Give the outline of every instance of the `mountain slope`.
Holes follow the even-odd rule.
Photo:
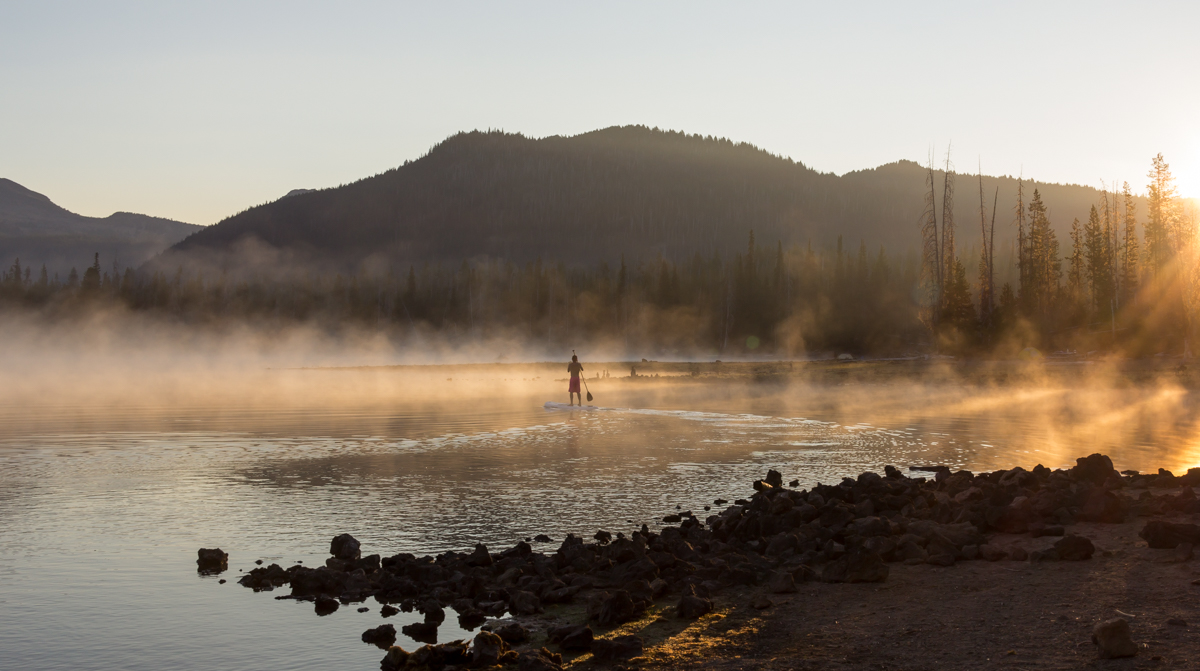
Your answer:
[[[760,243],[832,245],[842,235],[849,246],[885,244],[894,253],[917,249],[927,171],[907,160],[842,176],[824,174],[749,145],[640,127],[615,127],[575,136],[534,139],[498,132],[461,133],[444,141],[419,160],[346,186],[294,195],[240,213],[183,240],[160,260],[167,265],[208,255],[224,258],[243,241],[252,239],[311,261],[352,265],[376,258],[389,264],[491,257],[521,262],[540,258],[579,264],[664,254],[674,259],[743,249],[751,228]],[[1026,199],[1039,187],[1061,235],[1102,196],[1088,187],[1026,183]],[[979,240],[979,189],[975,177],[959,175],[955,213],[963,250]],[[1002,250],[1009,237],[1017,187],[1014,178],[983,178],[989,218],[994,190],[1000,187],[997,240]],[[942,173],[937,173],[939,212]]]
[[[105,268],[114,261],[123,267],[140,265],[152,256],[201,228],[195,225],[133,213],[118,212],[104,218],[87,217],[73,213],[55,204],[48,198],[8,179],[0,178],[0,262],[7,266],[19,257],[23,266],[37,269],[44,263],[50,273],[66,274],[73,267],[80,269],[91,264],[94,253],[99,252]]]

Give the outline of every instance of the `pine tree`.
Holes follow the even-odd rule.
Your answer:
[[[1110,257],[1108,243],[1111,231],[1102,227],[1096,207],[1091,206],[1088,223],[1085,229],[1087,275],[1090,287],[1092,309],[1098,313],[1108,311],[1113,294]]]
[[[1139,246],[1137,232],[1136,205],[1128,182],[1124,182],[1122,194],[1124,207],[1124,224],[1121,262],[1120,301],[1122,305],[1128,304],[1137,293],[1139,282]]]
[[[956,260],[952,269],[949,283],[947,284],[940,323],[944,326],[954,327],[964,334],[973,334],[977,325],[976,312],[971,298],[970,287],[966,278],[966,270],[960,260]]]
[[[1072,223],[1070,235],[1072,246],[1072,253],[1069,259],[1068,284],[1068,290],[1073,301],[1080,303],[1085,302],[1085,278],[1087,273],[1086,262],[1086,254],[1085,229],[1081,227],[1079,219],[1075,218]]]
[[[1148,187],[1148,217],[1145,227],[1147,265],[1149,271],[1156,274],[1162,271],[1172,255],[1173,247],[1171,238],[1177,223],[1176,192],[1173,179],[1168,165],[1160,152],[1152,161],[1152,168],[1148,176],[1150,180]]]

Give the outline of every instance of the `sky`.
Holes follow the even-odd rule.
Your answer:
[[[67,209],[92,216],[131,211],[207,225],[298,188],[323,188],[356,181],[417,158],[456,131],[497,128],[536,137],[576,134],[614,125],[639,124],[749,142],[817,169],[840,174],[905,159],[924,162],[933,150],[941,162],[948,143],[957,169],[1097,186],[1123,181],[1142,192],[1153,155],[1163,152],[1184,196],[1200,196],[1200,3],[1194,2],[729,2],[302,2],[140,2],[0,0],[0,175],[44,194]]]

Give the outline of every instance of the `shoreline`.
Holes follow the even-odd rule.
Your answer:
[[[1185,475],[1118,473],[1108,458],[1094,453],[1070,469],[1020,468],[977,474],[934,467],[929,471],[870,473],[801,491],[773,470],[733,505],[716,499],[710,511],[670,511],[659,524],[616,534],[602,530],[592,538],[534,539],[541,552],[525,541],[495,554],[486,547],[428,557],[366,555],[348,533],[333,539],[326,567],[258,567],[238,581],[260,592],[291,586],[291,594],[275,598],[311,601],[318,613],[372,599],[384,606],[383,617],[401,610],[423,612],[425,621],[403,628],[425,647],[393,647],[397,632],[385,622],[363,636],[386,651],[382,669],[514,665],[518,670],[566,668],[919,668],[1070,668],[1099,659],[1100,647],[1087,639],[1094,624],[1120,618],[1131,628],[1137,655],[1120,668],[1162,663],[1174,668],[1200,658],[1200,643],[1183,634],[1200,613],[1191,596],[1193,544],[1200,544],[1200,468]],[[455,613],[473,641],[436,642],[438,624]]]

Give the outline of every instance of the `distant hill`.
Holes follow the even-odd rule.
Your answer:
[[[833,246],[840,234],[852,250],[863,240],[873,249],[882,244],[895,254],[917,249],[920,216],[924,208],[926,169],[907,160],[836,177],[746,144],[636,126],[609,128],[571,137],[532,138],[500,132],[472,132],[453,135],[418,160],[349,185],[288,196],[248,210],[199,231],[173,247],[159,262],[172,267],[183,260],[209,257],[229,268],[229,252],[254,239],[253,250],[285,250],[293,261],[330,262],[344,266],[370,262],[392,265],[489,257],[521,262],[540,258],[574,264],[652,257],[661,254],[675,259],[743,250],[751,228],[762,244]],[[1089,187],[1026,182],[1027,198],[1039,188],[1063,241],[1074,216],[1086,220],[1088,208],[1102,199],[1099,191]],[[955,214],[959,230],[957,239],[964,251],[980,240],[979,185],[975,175],[958,175]],[[1013,232],[1016,179],[983,177],[989,219],[994,191],[998,186],[997,250],[1005,250]],[[940,217],[942,173],[937,173]]]
[[[156,254],[203,227],[134,213],[118,212],[104,218],[87,217],[73,213],[55,204],[48,198],[8,179],[0,178],[0,264],[7,268],[19,257],[23,266],[33,268],[36,273],[44,263],[52,276],[57,271],[64,279],[72,267],[82,270],[92,264],[93,253],[100,252],[102,264],[107,271],[115,260],[122,267],[137,267]]]

